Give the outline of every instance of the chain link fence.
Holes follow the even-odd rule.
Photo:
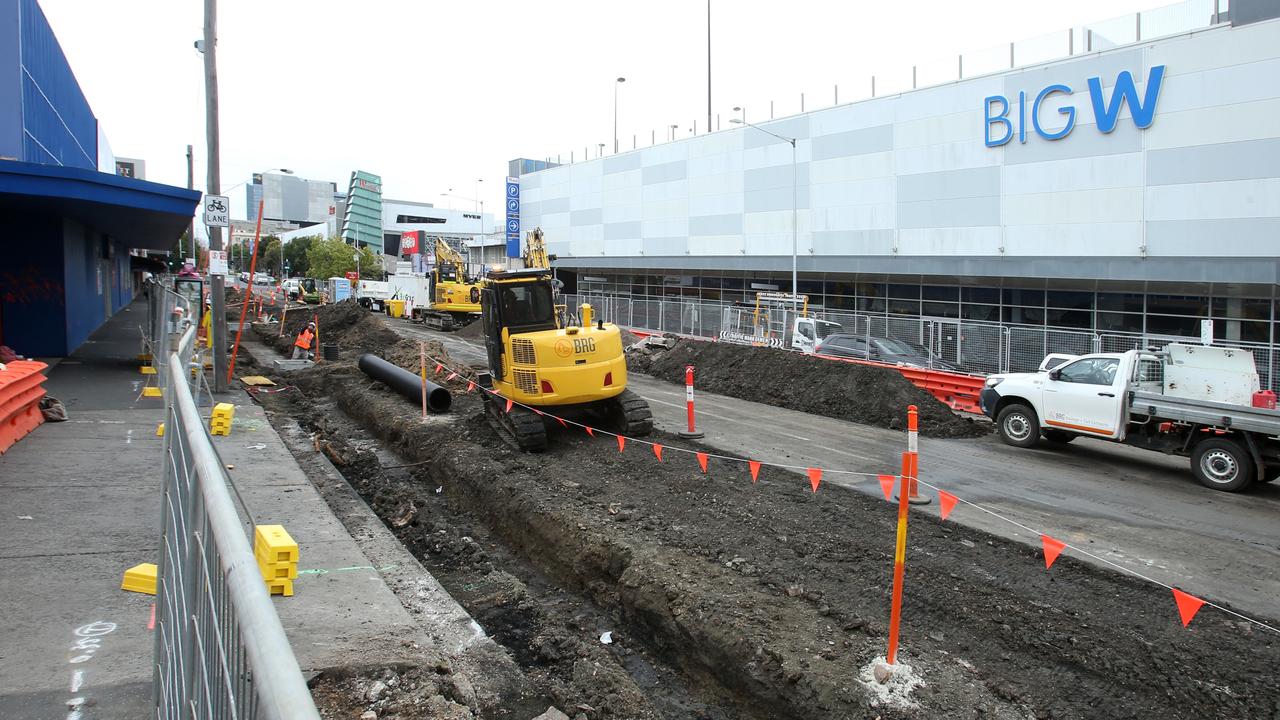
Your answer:
[[[1121,352],[1178,342],[1199,345],[1200,338],[1128,333],[1102,333],[1066,328],[1020,325],[941,318],[867,314],[817,308],[809,314],[819,319],[839,324],[838,332],[869,339],[880,338],[902,341],[917,349],[927,367],[983,374],[1035,371],[1049,353],[1087,354],[1101,352]],[[590,294],[564,295],[571,313],[583,302],[591,303],[599,318],[635,329],[715,339],[731,334],[739,341],[750,340],[779,347],[789,347],[793,313],[785,307],[762,307],[758,313],[754,306],[710,300]],[[1280,350],[1266,343],[1215,341],[1217,345],[1250,350],[1254,355],[1262,387],[1280,392]]]
[[[231,483],[212,443],[192,392],[201,379],[194,320],[188,300],[157,284],[148,287],[149,309],[146,339],[165,399],[161,540],[157,580],[153,674],[153,718],[180,718],[313,720],[320,718],[267,591],[229,489]]]

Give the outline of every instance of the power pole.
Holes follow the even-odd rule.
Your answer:
[[[213,195],[220,195],[220,163],[218,109],[218,88],[216,66],[216,0],[204,0],[204,25],[203,34],[206,101],[206,118],[208,179],[207,193]],[[211,275],[211,300],[213,347],[213,391],[224,392],[228,389],[226,348],[227,344],[227,327],[224,304],[224,276]],[[208,227],[211,251],[221,251],[223,247],[221,227]]]
[[[192,220],[189,224],[188,234],[191,252],[190,256],[183,254],[183,249],[180,242],[179,247],[180,259],[185,265],[185,258],[190,257],[197,258],[198,254],[195,249],[194,228],[194,216]],[[193,145],[187,144],[187,156],[188,184],[188,189],[193,191],[194,187],[193,160]],[[202,313],[203,307],[197,311]]]

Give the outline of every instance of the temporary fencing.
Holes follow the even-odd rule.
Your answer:
[[[196,330],[182,312],[172,312],[182,298],[157,286],[149,292],[157,316],[173,318],[153,325],[154,333],[148,340],[165,389],[164,458],[160,555],[158,564],[153,673],[153,716],[159,718],[223,718],[314,719],[319,717],[264,583],[230,492],[230,482],[200,416],[191,388]]]
[[[511,412],[517,406],[558,422],[563,428],[578,427],[594,438],[598,435],[614,437],[619,453],[623,453],[628,444],[648,446],[658,462],[666,462],[672,453],[694,456],[703,473],[708,475],[712,460],[747,466],[753,483],[757,482],[761,468],[769,467],[801,473],[808,481],[812,492],[816,494],[824,477],[830,475],[852,478],[877,478],[886,501],[893,501],[893,486],[899,485],[897,535],[895,549],[895,588],[891,602],[890,646],[887,658],[892,665],[897,648],[897,633],[902,603],[901,573],[905,572],[905,554],[909,508],[913,496],[920,497],[917,488],[924,487],[938,493],[941,520],[948,520],[959,504],[970,507],[1041,538],[1047,571],[1064,549],[1068,549],[1134,577],[1171,590],[1184,628],[1190,623],[1200,608],[1207,605],[1261,628],[1280,634],[1280,629],[1189,593],[1118,563],[1057,539],[1047,532],[1037,530],[979,504],[964,499],[938,486],[919,479],[918,418],[915,406],[908,406],[907,449],[903,454],[901,471],[898,475],[793,464],[718,454],[696,449],[667,445],[594,427],[503,396],[495,390],[467,381],[466,393],[479,389],[503,404],[506,412]],[[463,376],[466,372],[428,355],[428,359],[434,362],[434,374],[448,372],[451,379]]]
[[[847,311],[810,306],[811,316],[840,325],[838,332],[868,338],[899,340],[913,345],[928,357],[920,363],[930,370],[951,370],[981,374],[1034,371],[1048,353],[1059,352],[1076,354],[1123,351],[1176,342],[1199,344],[1201,338],[1162,334],[1091,330],[957,318]],[[761,344],[784,347],[784,334],[793,317],[785,307],[757,317],[753,308],[720,300],[631,295],[609,295],[594,292],[564,295],[569,308],[591,302],[598,317],[632,329],[719,340],[727,333],[751,336],[761,331],[766,336]],[[1254,354],[1262,388],[1280,392],[1280,344],[1215,339],[1217,345],[1248,350]]]
[[[39,405],[45,393],[42,386],[45,379],[43,372],[47,367],[45,363],[37,361],[20,360],[7,363],[0,372],[0,456],[45,421]]]

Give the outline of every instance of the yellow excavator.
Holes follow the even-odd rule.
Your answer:
[[[483,281],[481,301],[485,343],[490,371],[479,376],[482,386],[497,391],[501,397],[484,394],[487,415],[507,441],[526,451],[541,451],[547,447],[546,418],[539,411],[570,417],[585,424],[629,436],[644,436],[652,431],[652,414],[646,401],[628,389],[627,369],[618,326],[593,319],[590,304],[581,305],[581,325],[563,326],[555,310],[552,270],[541,266],[520,270],[490,273]],[[506,408],[506,399],[514,401],[509,413]]]
[[[430,275],[431,305],[414,309],[414,319],[439,330],[455,330],[464,327],[479,318],[481,309],[480,301],[481,283],[468,275],[465,258],[441,237],[436,237],[435,242],[435,263]]]

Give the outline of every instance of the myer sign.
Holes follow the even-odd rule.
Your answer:
[[[1058,140],[1064,138],[1073,130],[1076,119],[1076,107],[1069,105],[1059,108],[1058,112],[1066,116],[1066,125],[1059,130],[1047,131],[1041,126],[1041,105],[1054,94],[1070,95],[1073,91],[1066,84],[1054,84],[1041,89],[1028,108],[1026,92],[1020,91],[1017,98],[1016,119],[1009,116],[1013,107],[1009,98],[1002,95],[988,96],[984,103],[984,141],[988,147],[1002,146],[1010,141],[1016,132],[1020,143],[1026,143],[1028,109],[1034,133],[1047,140]],[[1152,124],[1165,68],[1161,65],[1150,68],[1144,96],[1140,99],[1132,74],[1128,71],[1120,71],[1108,101],[1104,99],[1101,78],[1093,77],[1087,80],[1094,118],[1099,132],[1110,133],[1115,129],[1123,106],[1127,101],[1136,128],[1146,128]]]

